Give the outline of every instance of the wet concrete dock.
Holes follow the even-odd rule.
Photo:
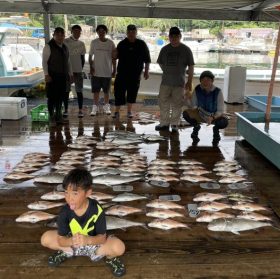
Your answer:
[[[57,268],[48,268],[47,263],[48,256],[53,253],[39,244],[41,234],[48,229],[45,222],[34,224],[15,223],[15,218],[27,210],[27,204],[40,200],[41,195],[54,189],[54,185],[34,184],[32,179],[20,183],[8,183],[2,179],[16,164],[20,162],[25,154],[33,152],[44,152],[50,154],[50,164],[33,174],[37,175],[50,172],[53,165],[64,151],[68,150],[67,144],[73,142],[78,135],[92,135],[102,138],[106,132],[117,129],[145,133],[160,134],[154,130],[155,124],[141,125],[134,119],[128,121],[124,110],[120,120],[116,122],[109,116],[89,117],[89,107],[85,109],[85,118],[77,119],[77,106],[71,105],[69,123],[51,128],[45,123],[34,123],[28,118],[17,121],[2,121],[0,144],[0,278],[26,278],[30,279],[35,278],[113,278],[103,261],[92,263],[86,258],[78,258],[70,259]],[[230,278],[280,278],[280,231],[272,227],[267,227],[256,230],[241,232],[239,236],[231,233],[209,231],[206,224],[196,223],[195,219],[190,217],[186,211],[186,217],[180,220],[187,224],[191,229],[175,229],[168,231],[135,227],[125,231],[117,230],[112,232],[125,242],[127,250],[123,258],[127,268],[126,278],[205,278],[209,279]],[[166,132],[161,133],[167,140],[154,143],[140,143],[138,151],[127,151],[132,154],[137,153],[147,156],[148,163],[157,158],[177,161],[183,159],[196,159],[203,163],[208,170],[212,170],[215,163],[223,159],[229,160],[236,159],[247,173],[248,187],[240,192],[254,197],[260,203],[270,207],[275,224],[279,226],[280,203],[279,170],[275,167],[239,136],[236,131],[234,111],[243,111],[248,109],[246,105],[233,106],[228,104],[227,110],[231,115],[230,125],[221,134],[222,139],[218,148],[212,148],[212,126],[202,125],[199,145],[193,148],[190,136],[192,129],[188,127],[180,129],[178,134]],[[171,183],[169,188],[155,187],[146,182],[135,182],[130,184],[134,187],[133,193],[144,194],[153,199],[163,194],[179,194],[182,199],[179,203],[184,206],[192,202],[193,195],[205,191],[196,183]],[[137,104],[135,111],[143,111],[154,114],[158,113],[158,107]],[[143,213],[126,217],[128,219],[146,223],[152,220]],[[133,201],[125,204],[141,208],[146,212],[146,201]],[[94,184],[95,190],[117,195],[108,187]],[[93,149],[91,156],[88,160],[106,152]],[[222,185],[221,189],[215,191],[224,193],[228,191],[227,185]],[[51,209],[46,212],[57,214],[60,209]]]

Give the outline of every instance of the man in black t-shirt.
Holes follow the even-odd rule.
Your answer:
[[[92,193],[92,176],[86,169],[74,169],[68,173],[64,179],[63,186],[65,193],[66,204],[62,209],[58,217],[58,230],[47,231],[42,235],[41,240],[42,245],[53,250],[58,250],[55,254],[49,257],[48,262],[49,266],[58,266],[68,258],[75,256],[88,256],[92,261],[96,261],[106,256],[106,262],[110,267],[114,275],[119,277],[125,274],[125,267],[118,257],[124,253],[125,249],[124,243],[116,237],[107,237],[106,232],[106,223],[105,214],[102,208],[98,202],[89,198]]]
[[[113,118],[119,118],[120,106],[127,104],[127,117],[132,119],[132,104],[136,102],[137,95],[140,85],[141,74],[144,67],[144,78],[147,79],[149,78],[149,65],[151,61],[149,50],[145,42],[142,40],[136,38],[137,34],[137,29],[135,25],[127,25],[127,37],[118,44],[115,56],[118,60],[117,73],[114,85],[115,104],[116,108]]]

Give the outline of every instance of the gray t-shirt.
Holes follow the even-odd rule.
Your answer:
[[[194,61],[193,56],[191,49],[187,46],[181,43],[178,47],[174,47],[170,44],[163,47],[160,52],[157,62],[160,66],[163,72],[162,79],[162,83],[160,83],[164,85],[173,86],[184,87],[185,83],[186,70],[187,66],[194,65]]]

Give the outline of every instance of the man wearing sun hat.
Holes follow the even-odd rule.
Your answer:
[[[213,146],[217,146],[221,138],[220,137],[219,130],[227,127],[228,123],[228,119],[223,115],[224,111],[224,100],[223,95],[221,89],[214,85],[214,74],[210,71],[203,71],[200,76],[200,84],[196,86],[192,96],[192,104],[193,108],[185,110],[183,114],[184,119],[188,122],[194,127],[191,136],[193,140],[193,145],[197,145],[200,139],[198,137],[198,133],[201,127],[199,123],[205,123],[214,125],[213,130],[213,140],[212,142]]]

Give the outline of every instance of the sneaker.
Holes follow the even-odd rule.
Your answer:
[[[93,105],[92,108],[91,114],[90,115],[92,116],[96,116],[98,114],[99,110],[97,106],[95,105]]]
[[[114,276],[119,277],[123,276],[125,274],[126,270],[124,265],[119,258],[116,257],[111,259],[106,259],[106,263],[111,269]]]
[[[112,118],[117,119],[119,119],[120,115],[120,113],[119,112],[115,112],[113,116],[112,117]]]
[[[171,126],[171,130],[173,133],[177,133],[178,131],[178,126],[177,125],[173,125]]]
[[[67,118],[68,116],[68,112],[64,112],[63,114],[63,118]]]
[[[127,112],[127,118],[133,118],[133,116],[132,112]]]
[[[69,253],[69,254],[63,251],[59,250],[60,251],[55,252],[53,255],[48,258],[48,265],[54,267],[58,266],[62,263],[68,258],[72,257],[73,255]]]
[[[165,130],[169,130],[169,125],[161,125],[159,124],[155,126],[155,130],[158,131]]]
[[[106,104],[103,106],[103,110],[105,114],[110,115],[111,115],[110,104]]]
[[[83,112],[81,110],[78,114],[78,118],[83,118],[84,116]]]

